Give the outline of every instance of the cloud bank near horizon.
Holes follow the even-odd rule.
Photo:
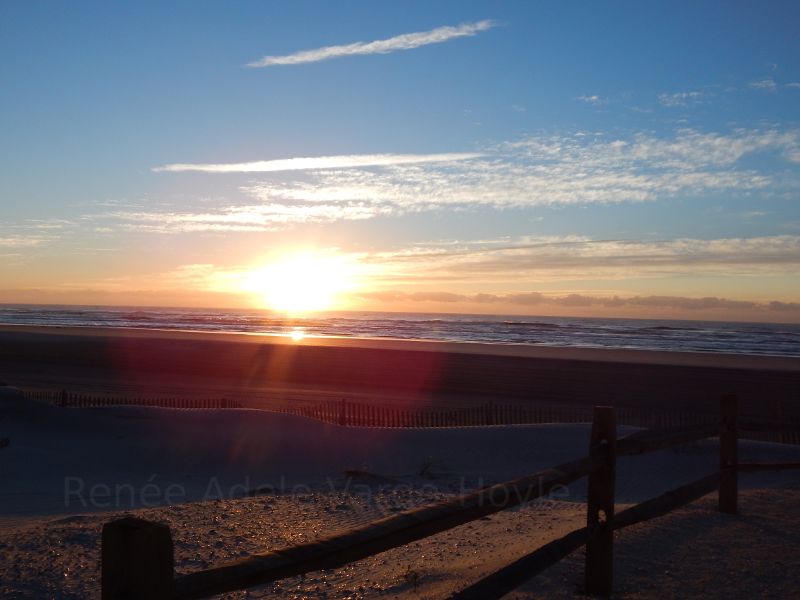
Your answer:
[[[518,291],[509,291],[501,281],[496,281],[488,290],[476,292],[451,291],[458,280],[442,280],[430,287],[432,281],[418,280],[425,288],[410,287],[400,279],[378,279],[376,289],[359,285],[342,296],[345,301],[389,307],[403,305],[405,310],[412,305],[420,305],[419,310],[427,310],[432,305],[460,307],[464,310],[484,311],[483,307],[535,309],[568,309],[580,313],[585,310],[599,309],[608,314],[637,314],[644,311],[683,312],[699,315],[719,313],[760,316],[784,319],[800,317],[800,302],[784,299],[770,299],[734,298],[717,295],[642,294],[613,291],[574,289],[567,287],[557,291],[537,290],[535,285]],[[91,290],[95,293],[116,294],[159,293],[210,294],[221,297],[242,295],[240,284],[252,274],[252,265],[224,266],[208,263],[180,265],[168,271],[158,272],[145,276],[121,276],[59,286],[50,293],[74,293]],[[365,259],[364,254],[341,255],[348,260]],[[0,290],[1,295],[12,290]]]
[[[426,31],[402,34],[390,38],[368,42],[357,42],[349,44],[329,46],[308,50],[301,51],[286,55],[269,55],[245,65],[250,68],[258,68],[304,64],[329,60],[348,56],[384,54],[414,49],[424,46],[446,42],[458,38],[474,36],[478,33],[495,27],[497,23],[491,20],[483,20],[473,23],[465,23],[455,26],[445,26]]]
[[[382,283],[389,285],[400,283],[412,273],[414,281],[433,284],[473,283],[487,281],[506,283],[521,279],[539,282],[589,279],[600,276],[609,281],[634,277],[667,277],[682,274],[708,275],[781,274],[800,273],[800,236],[790,235],[757,237],[705,239],[681,238],[670,240],[597,240],[580,236],[551,237],[490,241],[479,243],[461,242],[451,245],[433,245],[394,252],[378,252],[363,258],[368,262],[381,265],[393,274],[393,278],[385,278]]]
[[[560,295],[547,294],[539,292],[528,292],[497,294],[493,293],[464,294],[445,292],[407,292],[394,290],[363,292],[355,296],[365,300],[386,303],[424,303],[489,304],[512,305],[531,307],[536,306],[552,306],[564,308],[587,308],[600,307],[610,309],[628,308],[661,309],[672,309],[693,311],[742,310],[753,310],[777,313],[800,312],[800,303],[776,301],[759,302],[744,300],[737,300],[714,296],[692,297],[663,295],[635,296],[622,296],[590,295],[579,293],[571,293]]]

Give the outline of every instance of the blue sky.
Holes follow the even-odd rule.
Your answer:
[[[5,284],[0,301],[124,302],[242,305],[241,277],[284,252],[309,249],[358,264],[361,282],[347,304],[356,308],[640,315],[795,320],[800,314],[800,211],[797,198],[800,180],[800,43],[797,28],[800,7],[794,2],[530,2],[342,3],[312,2],[16,3],[0,6],[0,199],[0,251]],[[321,157],[327,160],[301,164],[270,161]],[[615,305],[613,298],[667,298]],[[698,308],[691,301],[705,296],[721,300]]]

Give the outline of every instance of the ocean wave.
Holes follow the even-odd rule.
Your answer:
[[[503,321],[502,324],[508,327],[550,330],[556,330],[561,329],[565,326],[559,324],[538,322],[516,321]]]
[[[321,314],[305,318],[291,318],[259,311],[235,310],[149,309],[101,307],[62,307],[0,306],[0,323],[55,326],[133,327],[155,329],[177,329],[220,332],[241,332],[287,335],[299,327],[306,335],[437,340],[444,341],[572,347],[624,348],[675,351],[714,352],[800,356],[800,326],[781,324],[724,323],[585,318],[541,318],[531,319],[497,316],[400,314],[376,313]]]
[[[702,331],[702,328],[690,327],[682,327],[663,325],[659,325],[657,326],[650,326],[641,328],[640,331]]]

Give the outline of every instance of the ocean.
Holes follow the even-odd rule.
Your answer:
[[[160,308],[9,305],[0,306],[0,323],[76,327],[114,327],[225,332],[240,332],[285,335],[410,339],[570,347],[615,348],[789,356],[800,356],[800,325],[785,324],[591,318],[360,312],[323,313],[303,318],[289,318],[266,311]]]

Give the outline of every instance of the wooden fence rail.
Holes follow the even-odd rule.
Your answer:
[[[614,515],[615,463],[617,454],[640,454],[708,437],[708,429],[640,432],[616,441],[616,411],[609,407],[595,407],[588,456],[519,479],[487,487],[443,502],[410,510],[322,540],[252,556],[237,561],[174,578],[172,538],[167,527],[141,520],[127,518],[105,524],[102,539],[102,598],[190,599],[243,589],[322,569],[335,568],[458,526],[496,512],[542,497],[561,486],[588,475],[587,525],[540,548],[456,594],[454,598],[498,598],[573,551],[586,544],[585,591],[590,594],[609,594],[613,587],[613,530],[663,515],[716,489],[719,491],[719,511],[737,513],[737,473],[740,467],[736,450],[738,437],[736,397],[726,396],[721,403],[722,420],[715,434],[720,437],[720,470]],[[740,465],[751,470],[798,468],[798,463]]]
[[[240,589],[318,570],[337,568],[349,563],[447,530],[549,494],[555,487],[569,484],[601,467],[602,458],[587,457],[580,460],[560,465],[523,478],[491,486],[448,501],[403,512],[350,531],[318,541],[251,557],[218,567],[180,577],[175,580],[174,597],[184,599],[197,598]]]
[[[589,527],[584,527],[550,542],[451,596],[451,600],[490,600],[500,598],[586,544],[591,535]],[[720,477],[718,472],[707,476],[626,509],[615,515],[613,527],[614,531],[664,515],[673,510],[690,503],[717,489]]]
[[[719,426],[704,425],[684,429],[674,428],[662,430],[647,430],[631,434],[619,441],[616,451],[619,456],[632,456],[644,454],[712,437],[716,437],[719,433]]]

